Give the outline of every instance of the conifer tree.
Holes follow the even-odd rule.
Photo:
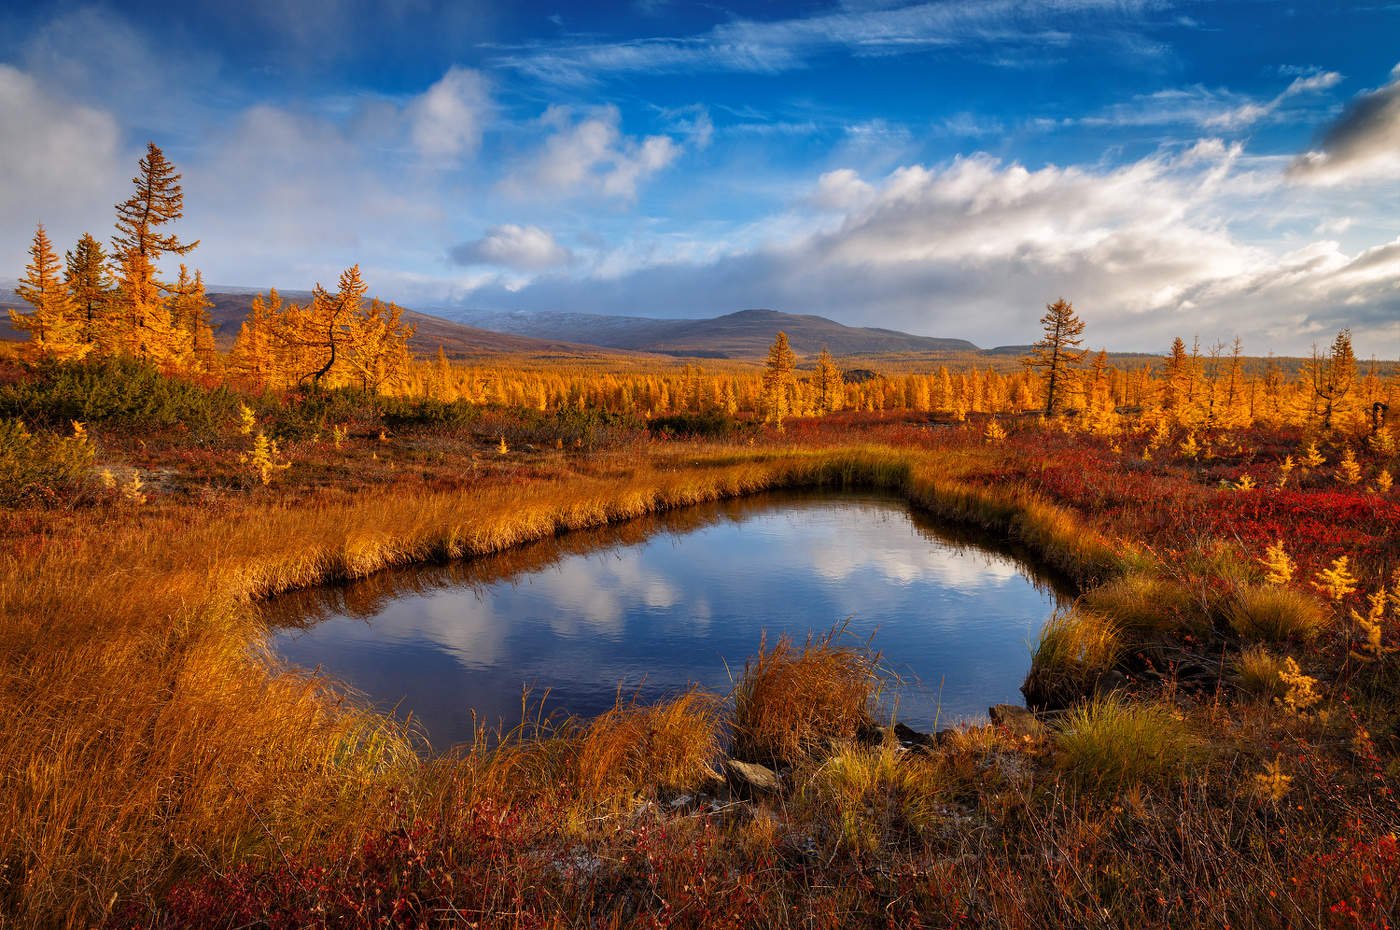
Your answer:
[[[1085,325],[1076,315],[1071,303],[1062,298],[1048,305],[1042,319],[1043,337],[1033,345],[1031,355],[1022,360],[1028,368],[1040,371],[1045,384],[1045,405],[1044,412],[1047,417],[1054,416],[1061,402],[1061,396],[1073,369],[1086,353],[1078,347],[1082,344]]]
[[[113,351],[135,355],[166,365],[185,365],[193,358],[193,333],[176,325],[158,280],[156,263],[164,253],[187,254],[199,243],[182,243],[174,233],[161,233],[161,227],[183,216],[183,195],[179,175],[154,143],[148,143],[147,154],[140,160],[133,195],[117,206],[116,232],[112,241],[117,283],[114,318]]]
[[[358,375],[363,389],[377,391],[394,386],[406,379],[412,360],[407,343],[415,331],[415,327],[402,321],[403,307],[373,299],[366,313],[351,319],[349,343],[344,357],[348,364]],[[544,385],[539,385],[540,409],[545,408]]]
[[[172,324],[179,333],[182,343],[187,340],[193,369],[208,373],[218,368],[218,360],[209,313],[213,305],[208,298],[201,272],[197,271],[191,276],[186,265],[182,263],[179,267],[179,275],[170,293],[169,308]]]
[[[82,324],[61,275],[61,266],[44,227],[39,225],[30,249],[31,260],[16,289],[17,294],[35,309],[27,313],[13,309],[8,312],[14,328],[30,333],[29,352],[36,357],[48,356],[61,360],[81,359],[92,347],[83,339]]]
[[[814,376],[817,412],[824,415],[840,409],[842,398],[842,376],[829,350],[824,346],[817,359]]]
[[[1320,404],[1323,428],[1331,430],[1335,416],[1348,410],[1350,405],[1347,399],[1355,380],[1357,368],[1349,329],[1342,329],[1337,334],[1327,355],[1323,356],[1314,350],[1308,369],[1313,393]]]
[[[132,181],[136,188],[131,197],[117,206],[117,233],[113,238],[114,254],[119,256],[134,251],[148,258],[153,265],[165,253],[186,254],[198,246],[198,241],[183,244],[174,233],[161,233],[158,228],[183,217],[183,192],[180,184],[181,176],[154,143],[149,142],[146,155],[139,161],[139,173]]]
[[[107,256],[102,243],[89,233],[84,233],[73,250],[66,253],[65,283],[76,310],[83,320],[83,340],[100,347],[108,321],[108,312],[114,286],[107,267]]]
[[[779,331],[769,349],[763,381],[763,401],[765,420],[776,425],[782,431],[782,420],[789,414],[791,407],[791,394],[795,379],[796,358],[785,332]]]

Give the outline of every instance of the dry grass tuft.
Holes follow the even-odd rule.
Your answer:
[[[692,691],[670,700],[647,706],[619,703],[613,709],[589,722],[578,734],[571,749],[573,774],[578,797],[603,804],[613,799],[627,799],[643,791],[657,789],[666,791],[693,789],[714,777],[713,765],[721,753],[722,703],[718,696],[698,691]]]
[[[1182,771],[1197,754],[1198,743],[1183,722],[1163,706],[1129,703],[1113,698],[1097,698],[1073,709],[1064,716],[1057,740],[1060,767],[1081,785],[1108,792],[1136,785],[1163,780]]]
[[[1042,629],[1035,649],[1031,668],[1023,690],[1033,704],[1048,706],[1064,705],[1086,694],[1117,661],[1122,651],[1121,635],[1115,622],[1100,614],[1077,607],[1055,614]]]
[[[943,806],[948,782],[938,761],[925,754],[908,756],[888,742],[874,747],[842,745],[812,770],[803,783],[801,797],[838,828],[838,846],[855,851],[874,852],[891,840],[932,829],[946,817]]]
[[[1281,697],[1286,689],[1280,675],[1284,668],[1284,660],[1261,645],[1250,645],[1243,650],[1238,661],[1238,671],[1241,689],[1250,694],[1265,700]]]
[[[1243,638],[1254,641],[1281,642],[1287,641],[1312,642],[1328,622],[1324,611],[1315,599],[1304,593],[1287,588],[1269,585],[1252,585],[1239,588],[1227,606],[1226,613],[1232,627]]]
[[[735,756],[770,763],[794,763],[839,742],[849,740],[872,722],[871,705],[879,686],[875,657],[863,650],[834,643],[840,629],[808,641],[798,650],[789,637],[783,636],[771,649],[763,642],[756,657],[748,662],[735,689]]]
[[[1209,622],[1197,608],[1191,592],[1179,583],[1144,573],[1133,573],[1087,592],[1083,598],[1083,604],[1088,610],[1110,618],[1121,630],[1142,633],[1161,634],[1187,629],[1200,629]]]

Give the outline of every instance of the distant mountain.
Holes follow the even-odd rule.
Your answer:
[[[503,354],[523,354],[535,357],[556,356],[563,358],[592,357],[602,354],[596,346],[575,344],[557,339],[540,339],[478,328],[438,316],[405,309],[404,319],[415,325],[416,331],[409,348],[417,355],[425,357],[435,355],[440,347],[450,358],[472,360]],[[213,307],[210,316],[217,345],[225,350],[231,347],[257,293],[250,289],[227,290],[208,294]],[[4,309],[10,307],[29,309],[10,288],[0,289],[0,340],[20,340],[25,335],[14,330]],[[310,300],[310,291],[282,291],[284,300],[300,303]]]
[[[917,336],[893,330],[847,326],[820,316],[791,314],[765,309],[748,309],[708,319],[670,319],[557,312],[440,311],[476,327],[504,333],[670,355],[706,358],[756,358],[765,355],[778,330],[786,332],[794,351],[801,355],[816,355],[824,346],[837,356],[917,353],[954,355],[979,352],[978,346],[965,340]]]

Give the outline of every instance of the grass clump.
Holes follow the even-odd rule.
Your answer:
[[[771,763],[793,763],[835,743],[849,740],[872,722],[870,706],[879,688],[874,656],[860,649],[835,644],[838,629],[815,639],[810,638],[799,650],[786,635],[770,649],[762,642],[757,656],[747,663],[735,690],[735,756]]]
[[[1088,692],[1117,661],[1122,651],[1121,635],[1117,623],[1103,615],[1077,607],[1054,614],[1042,630],[1035,648],[1031,670],[1022,689],[1032,704],[1047,706],[1067,704]]]
[[[1183,770],[1196,754],[1197,742],[1182,722],[1163,706],[1129,703],[1113,698],[1097,698],[1073,709],[1065,716],[1057,741],[1060,765],[1078,784],[1109,792],[1145,783],[1162,781]]]
[[[1240,688],[1247,693],[1262,699],[1271,700],[1282,696],[1285,691],[1281,676],[1284,666],[1284,659],[1270,652],[1267,648],[1257,644],[1246,647],[1240,655],[1237,666]]]
[[[696,690],[654,705],[617,704],[614,708],[591,721],[579,734],[570,752],[578,797],[602,802],[631,798],[640,791],[655,789],[666,791],[692,789],[714,775],[712,765],[720,754],[722,709],[719,697]]]
[[[1133,573],[1087,592],[1083,599],[1084,606],[1091,611],[1110,618],[1122,630],[1144,633],[1165,633],[1187,629],[1198,630],[1207,624],[1197,607],[1190,591],[1179,583],[1144,573]]]
[[[1326,618],[1322,609],[1315,599],[1301,592],[1277,586],[1248,585],[1238,589],[1226,607],[1226,615],[1234,631],[1246,640],[1273,642],[1293,641],[1306,643],[1312,641],[1325,626]]]
[[[841,847],[853,851],[874,853],[894,838],[925,832],[938,824],[945,816],[941,805],[948,783],[938,764],[928,756],[904,758],[893,743],[887,742],[874,747],[843,745],[812,771],[802,790],[802,797],[838,827],[837,842]]]

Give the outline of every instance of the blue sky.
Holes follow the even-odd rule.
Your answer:
[[[1400,355],[1400,2],[1171,2],[1167,0],[989,0],[911,4],[878,0],[740,5],[653,0],[603,5],[251,0],[246,3],[8,4],[0,19],[0,268],[17,277],[36,221],[66,246],[86,229],[105,237],[146,140],[155,140],[186,174],[186,236],[203,240],[191,259],[216,284],[305,288],[358,261],[375,291],[408,305],[703,316],[760,306],[993,344],[1029,341],[1044,304],[1062,295],[1076,302],[1095,345],[1160,352],[1175,334],[1208,344],[1241,336],[1249,352],[1302,352],[1349,324],[1362,354]]]

